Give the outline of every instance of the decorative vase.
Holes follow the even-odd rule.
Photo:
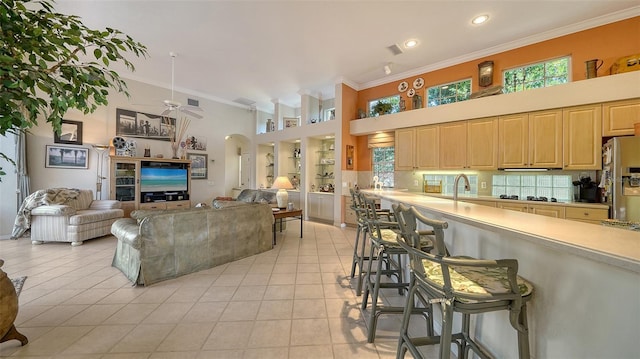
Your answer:
[[[18,314],[18,297],[15,288],[13,284],[5,272],[0,269],[0,343],[13,339],[17,339],[24,345],[28,342],[27,338],[18,332],[13,324]],[[4,263],[4,261],[0,259],[0,268]]]

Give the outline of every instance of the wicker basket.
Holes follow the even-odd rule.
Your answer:
[[[424,192],[427,193],[441,193],[442,191],[442,181],[428,180],[424,182]]]

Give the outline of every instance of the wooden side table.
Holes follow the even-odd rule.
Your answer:
[[[276,246],[276,224],[280,219],[280,233],[282,230],[282,225],[283,219],[288,218],[294,218],[300,220],[300,238],[303,238],[303,218],[302,209],[295,209],[290,211],[286,209],[280,209],[276,211],[273,211],[273,215],[275,220],[273,224],[273,245]]]

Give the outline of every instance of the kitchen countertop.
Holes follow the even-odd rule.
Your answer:
[[[640,274],[640,232],[605,226],[536,215],[464,202],[464,199],[479,199],[479,197],[459,196],[459,201],[456,202],[446,198],[412,192],[389,190],[363,190],[363,192],[380,197],[394,203],[403,203],[436,212],[446,218],[450,218],[477,227],[510,235],[515,235],[533,242],[635,272]],[[550,205],[555,204],[550,202],[542,202]],[[602,207],[600,204],[590,204]],[[529,201],[537,204],[541,202]],[[559,203],[564,206],[568,203]],[[525,202],[512,200],[512,202]]]

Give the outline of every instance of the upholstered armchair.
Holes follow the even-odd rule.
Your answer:
[[[77,194],[66,199],[60,204],[50,204],[38,205],[30,210],[31,220],[31,239],[33,244],[41,244],[45,242],[70,242],[73,246],[82,245],[84,240],[104,236],[110,234],[111,226],[116,220],[125,216],[120,202],[115,200],[93,200],[93,194],[91,190],[72,190]]]

